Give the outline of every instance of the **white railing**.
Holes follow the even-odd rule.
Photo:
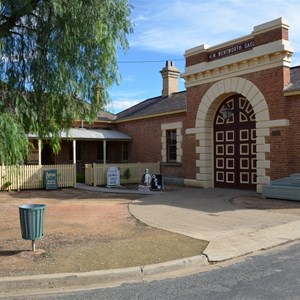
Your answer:
[[[0,186],[2,190],[7,189],[14,190],[33,189],[37,189],[44,188],[44,171],[49,170],[57,170],[57,175],[58,187],[76,187],[76,165],[69,164],[67,165],[31,165],[9,166],[0,166]]]
[[[155,163],[131,163],[109,164],[85,164],[85,184],[97,186],[98,185],[107,185],[107,177],[106,179],[107,170],[111,167],[117,167],[120,172],[120,180],[121,184],[134,183],[139,183],[142,177],[145,172],[145,169],[148,169],[150,174],[160,174],[160,163],[159,162]],[[125,173],[130,174],[129,178],[126,178]]]

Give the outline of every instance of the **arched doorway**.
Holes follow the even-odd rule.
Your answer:
[[[236,94],[224,100],[218,108],[214,120],[214,187],[246,189],[256,189],[256,130],[255,113],[251,104],[246,98],[239,94]],[[222,115],[221,111],[224,105],[228,107],[232,113],[231,117],[226,120]]]

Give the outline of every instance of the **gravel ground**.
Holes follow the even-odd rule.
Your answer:
[[[77,189],[69,188],[52,191],[38,190],[15,192],[0,192],[0,276],[15,276],[54,273],[77,272],[121,268],[135,266],[142,266],[201,254],[207,245],[207,241],[202,241],[152,228],[136,220],[128,211],[128,203],[142,196],[138,195],[122,195],[85,191]],[[36,241],[36,252],[31,252],[31,240],[22,240],[19,219],[19,204],[40,204],[46,204],[44,231],[44,238]]]

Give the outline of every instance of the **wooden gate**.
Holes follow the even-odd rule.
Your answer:
[[[255,118],[255,114],[249,101],[240,95],[234,95],[222,102],[217,112],[214,122],[214,173],[215,187],[247,189],[256,189],[256,141]],[[224,106],[228,108],[232,112],[231,117],[226,120],[223,117],[221,111]]]

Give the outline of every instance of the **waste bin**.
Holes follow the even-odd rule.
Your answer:
[[[19,207],[20,222],[21,228],[22,238],[26,240],[31,240],[33,241],[32,246],[34,252],[35,250],[35,245],[34,240],[43,238],[44,220],[44,215],[46,207],[46,205],[42,204],[25,204],[20,206]]]

